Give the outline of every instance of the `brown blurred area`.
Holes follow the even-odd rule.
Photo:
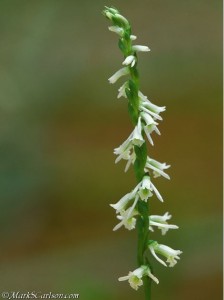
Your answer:
[[[107,79],[121,66],[122,58],[117,46],[117,36],[107,30],[109,23],[101,14],[104,5],[114,5],[132,22],[134,34],[138,36],[137,44],[149,45],[151,53],[139,55],[139,67],[141,78],[141,89],[154,103],[168,107],[159,126],[162,135],[154,137],[155,147],[148,146],[149,153],[154,158],[171,164],[170,174],[171,182],[158,177],[156,183],[165,200],[163,205],[152,197],[150,206],[152,214],[162,214],[168,211],[173,215],[173,223],[179,225],[179,230],[170,232],[164,237],[155,232],[150,237],[183,252],[180,262],[172,269],[165,268],[151,258],[155,273],[161,283],[153,288],[153,299],[163,300],[212,299],[218,300],[222,298],[222,63],[222,2],[217,0],[161,1],[93,1],[65,0],[13,1],[1,0],[0,5],[0,32],[1,36],[0,57],[0,112],[1,116],[0,135],[0,181],[1,189],[0,212],[1,263],[0,272],[0,291],[33,291],[69,293],[80,293],[80,299],[143,299],[143,289],[136,293],[127,283],[118,283],[117,278],[136,268],[136,232],[122,229],[114,233],[112,229],[116,223],[115,214],[108,204],[116,202],[136,184],[132,169],[125,175],[123,162],[115,166],[113,151],[129,134],[132,127],[128,117],[126,100],[116,100],[119,84],[109,85]]]

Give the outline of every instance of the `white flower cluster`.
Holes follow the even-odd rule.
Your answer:
[[[147,156],[144,166],[144,170],[145,174],[142,179],[133,190],[125,195],[116,204],[110,204],[116,211],[118,223],[113,229],[115,231],[123,226],[129,230],[133,230],[136,225],[137,218],[141,217],[138,208],[138,201],[148,202],[153,195],[157,197],[159,201],[163,202],[163,198],[151,180],[151,176],[155,178],[161,176],[167,179],[170,179],[169,175],[164,171],[171,166],[165,163],[161,163]],[[150,144],[154,145],[151,134],[155,132],[160,135],[158,128],[158,121],[162,120],[160,113],[166,110],[165,106],[161,107],[154,104],[141,92],[137,89],[135,96],[138,102],[138,110],[136,122],[137,124],[132,132],[126,140],[118,147],[114,149],[114,153],[117,157],[114,163],[118,163],[121,159],[126,160],[125,173],[131,165],[135,163],[136,159],[135,147],[141,147],[145,142],[144,135],[146,135]],[[137,61],[137,52],[147,52],[151,50],[146,46],[138,45],[132,45],[132,41],[137,39],[131,33],[129,38],[130,44],[126,47],[129,49],[122,64],[124,66],[109,78],[109,82],[113,84],[122,77],[128,75],[132,75],[133,71],[136,67]],[[148,249],[155,258],[163,265],[173,267],[179,258],[179,255],[183,252],[171,248],[153,241],[149,241],[148,245]],[[115,25],[109,27],[109,30],[119,35],[121,42],[129,28],[128,20],[121,15],[115,8],[106,8],[105,13],[106,17],[110,19]],[[142,277],[147,276],[157,283],[160,281],[152,274],[149,266],[143,265],[138,268],[126,276],[119,278],[119,281],[128,280],[132,288],[137,290],[139,286],[143,285]],[[170,229],[177,229],[178,226],[167,223],[172,217],[167,211],[164,215],[149,215],[149,225],[148,230],[153,231],[154,226],[161,230],[162,236]],[[126,80],[118,90],[118,98],[124,97],[129,99],[131,92],[129,80]],[[157,254],[164,256],[166,259],[165,263]]]

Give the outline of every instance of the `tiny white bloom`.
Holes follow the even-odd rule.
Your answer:
[[[166,106],[160,107],[152,103],[143,93],[139,91],[138,94],[141,101],[142,102],[144,103],[144,107],[151,111],[152,112],[156,113],[157,114],[158,114],[166,110]]]
[[[136,158],[136,154],[135,153],[134,148],[132,148],[132,153],[131,153],[129,158],[125,167],[125,170],[123,171],[127,172],[131,165],[132,164],[134,164]]]
[[[116,211],[116,213],[119,213],[125,210],[126,210],[126,209],[129,204],[129,202],[133,200],[136,196],[138,190],[139,184],[129,193],[128,193],[124,196],[115,204],[110,204],[110,206],[114,208]]]
[[[169,267],[172,267],[178,262],[176,261],[180,259],[179,255],[184,252],[179,250],[175,250],[165,245],[159,244],[156,242],[154,242],[149,245],[149,248],[152,254],[156,259],[158,261],[165,266],[167,266],[167,265],[163,260],[159,258],[156,254],[158,254],[162,255],[167,259],[166,262],[169,263]]]
[[[147,175],[145,175],[140,183],[139,189],[138,193],[142,201],[147,201],[147,199],[153,195],[152,192],[154,191],[158,199],[162,202],[163,202],[163,198],[162,197],[156,188],[152,183],[150,177]]]
[[[131,213],[131,215],[129,212],[131,208],[131,207],[126,210],[122,210],[120,211],[120,215],[117,216],[118,219],[121,220],[113,229],[113,231],[115,231],[121,227],[123,225],[126,229],[130,230],[134,229],[136,224],[136,220],[135,216],[138,215],[138,211],[137,210],[133,210]]]
[[[119,147],[114,149],[114,154],[119,156],[115,159],[115,163],[119,162],[121,159],[128,160],[125,170],[126,172],[128,168],[129,168],[131,163],[134,163],[136,157],[134,149],[134,146],[136,146],[140,147],[145,141],[142,136],[141,130],[142,132],[141,118],[139,118],[136,126],[133,131],[130,135]]]
[[[119,98],[123,96],[123,97],[127,98],[126,91],[125,91],[127,87],[128,89],[128,82],[126,81],[118,90],[119,93],[118,94],[117,98]]]
[[[141,112],[140,115],[144,121],[146,125],[144,126],[144,130],[146,135],[148,139],[152,146],[153,145],[154,145],[153,141],[151,137],[151,134],[154,130],[157,134],[161,134],[160,133],[157,127],[158,123],[156,123],[154,119],[150,116],[151,115],[145,112]]]
[[[157,226],[160,230],[161,228],[162,235],[165,235],[168,230],[171,229],[178,229],[179,227],[175,225],[169,224],[166,222],[172,217],[167,211],[163,216],[157,215],[150,215],[149,218],[149,230],[153,231],[152,225],[153,226]]]
[[[133,51],[147,52],[150,51],[149,47],[147,46],[137,45],[133,45],[132,47]]]
[[[138,290],[139,287],[143,285],[143,280],[141,279],[145,276],[147,276],[149,277],[158,284],[159,282],[159,281],[151,272],[148,266],[143,265],[132,272],[128,272],[130,273],[126,276],[121,277],[117,280],[122,281],[128,280],[128,281],[130,285],[133,289]]]
[[[170,166],[171,165],[166,165],[166,163],[161,163],[155,160],[148,157],[147,156],[146,166],[145,170],[147,171],[147,167],[148,168],[153,170],[153,174],[155,178],[161,176],[165,177],[166,179],[170,179],[170,176],[162,170],[168,169]]]
[[[132,41],[137,39],[137,36],[133,35],[130,35],[130,38]]]
[[[134,129],[133,133],[132,131],[132,137],[131,135],[130,141],[136,146],[141,147],[142,145],[145,141],[142,136],[142,130],[141,119],[139,116],[138,121],[138,122]]]
[[[126,57],[122,64],[125,65],[131,65],[132,68],[135,64],[136,62],[136,57],[134,55],[130,55]]]
[[[122,37],[124,32],[124,29],[118,26],[109,26],[108,28],[110,31],[115,33]]]
[[[128,74],[129,74],[129,70],[128,67],[123,67],[125,68],[122,68],[119,70],[108,79],[111,84],[115,83],[119,78]]]
[[[118,163],[121,159],[128,160],[130,159],[131,151],[133,151],[133,146],[130,141],[130,136],[126,141],[122,143],[119,147],[114,149],[114,154],[119,156],[115,159],[115,163]]]
[[[143,95],[139,90],[138,94],[140,101],[140,110],[141,110],[149,114],[155,119],[162,120],[162,117],[158,114],[166,109],[164,108],[166,107],[159,107],[151,103],[145,95]]]
[[[147,201],[147,199],[153,195],[152,192],[151,181],[149,176],[144,176],[142,181],[138,192],[141,199],[141,200],[146,201]]]
[[[135,224],[135,220],[131,218],[135,215],[135,213],[133,214],[134,210],[140,198],[142,202],[143,201],[147,201],[149,197],[152,197],[153,193],[152,194],[153,190],[160,201],[163,201],[162,197],[159,193],[158,191],[152,183],[149,176],[145,175],[140,183],[138,183],[136,187],[129,193],[128,193],[121,198],[118,202],[114,204],[109,205],[115,209],[117,214],[119,213],[121,216],[118,218],[123,221],[121,222],[116,226],[115,226],[114,230],[116,230],[122,226],[126,222],[127,226],[124,226],[130,230],[128,227],[129,225],[134,228]]]

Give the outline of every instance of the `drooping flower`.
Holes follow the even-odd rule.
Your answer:
[[[159,254],[165,257],[166,259],[166,261],[169,265],[169,267],[172,267],[178,262],[176,261],[180,259],[179,255],[184,252],[179,250],[175,250],[165,245],[159,244],[156,242],[154,241],[149,244],[149,249],[154,257],[155,257],[157,261],[158,261],[165,266],[167,266],[167,264],[161,259],[156,255]]]
[[[139,117],[138,122],[130,136],[118,147],[114,149],[114,154],[119,156],[115,159],[115,163],[119,162],[122,158],[123,159],[128,161],[126,166],[125,169],[125,173],[133,162],[134,163],[136,157],[134,149],[134,146],[136,146],[140,147],[145,141],[142,136],[141,130],[142,132],[141,121],[141,117],[140,119]]]
[[[161,107],[154,104],[141,92],[139,90],[138,94],[141,101],[142,102],[143,102],[148,105],[148,109],[149,109],[153,112],[157,114],[158,114],[166,110],[166,107],[165,106]]]
[[[119,215],[117,217],[120,221],[113,229],[113,231],[115,231],[119,229],[119,228],[123,226],[127,229],[130,230],[134,229],[136,224],[136,220],[135,216],[137,216],[139,214],[137,210],[134,209],[131,213],[129,213],[131,208],[130,206],[127,210],[121,210]]]
[[[140,52],[146,52],[150,51],[149,47],[147,46],[137,45],[133,45],[132,48],[133,51]]]
[[[147,175],[145,175],[140,183],[140,185],[138,189],[138,193],[141,199],[141,200],[145,201],[149,200],[147,199],[152,196],[152,192],[154,192],[159,200],[162,202],[163,202],[163,199],[159,192],[156,188],[154,184],[151,181],[150,177]]]
[[[128,193],[121,198],[118,202],[114,204],[110,204],[110,206],[114,208],[116,211],[116,213],[120,213],[127,209],[131,201],[137,197],[138,197],[137,191],[138,193],[139,184],[129,193]]]
[[[136,62],[136,57],[134,55],[130,55],[126,57],[122,64],[125,65],[131,65],[132,68],[135,64]]]
[[[114,230],[116,230],[126,223],[129,224],[130,222],[135,225],[134,223],[134,219],[132,219],[136,214],[134,211],[139,200],[141,201],[145,201],[145,202],[151,197],[152,197],[154,191],[159,200],[163,202],[163,201],[162,197],[158,191],[152,183],[149,176],[145,175],[140,183],[138,183],[136,187],[129,193],[128,193],[121,198],[118,202],[114,204],[109,205],[115,209],[117,214],[121,215],[117,218],[122,221],[117,226],[116,225]]]
[[[137,39],[137,36],[133,35],[130,35],[130,38],[132,41]]]
[[[152,169],[153,171],[154,178],[161,176],[165,177],[166,179],[170,179],[170,176],[162,170],[168,169],[170,166],[165,163],[161,163],[155,160],[148,157],[147,158],[146,164],[145,171],[147,171],[147,169]]]
[[[164,235],[165,235],[168,230],[171,229],[178,229],[179,227],[175,225],[169,224],[168,224],[167,220],[168,220],[172,217],[167,211],[163,216],[159,215],[150,215],[149,218],[149,230],[154,231],[152,226],[157,226],[161,231],[163,236]]]
[[[126,81],[118,90],[119,93],[118,94],[117,98],[119,98],[123,96],[123,97],[127,98],[127,96],[125,90],[127,87],[128,89],[128,82]]]
[[[118,26],[109,26],[108,29],[112,32],[116,33],[117,34],[121,37],[122,37],[124,33],[124,29]]]
[[[160,133],[157,127],[158,123],[156,123],[154,119],[150,116],[151,115],[145,112],[141,112],[140,115],[141,117],[144,121],[145,122],[144,131],[148,139],[152,146],[153,145],[154,145],[153,141],[151,137],[151,134],[154,130],[157,134],[161,134]]]
[[[142,145],[145,141],[142,136],[142,128],[141,119],[139,116],[138,121],[138,122],[134,129],[131,137],[130,140],[131,141],[133,145],[140,147],[142,146]]]
[[[115,73],[108,79],[111,84],[114,84],[119,78],[128,74],[129,74],[129,69],[128,67],[124,67],[122,68]]]
[[[138,290],[139,287],[143,285],[143,280],[141,279],[145,276],[147,276],[150,278],[155,282],[158,284],[159,282],[159,280],[153,275],[148,266],[143,265],[141,266],[132,272],[128,272],[130,273],[126,276],[121,277],[117,280],[122,281],[128,280],[128,281],[130,285],[133,289]]]

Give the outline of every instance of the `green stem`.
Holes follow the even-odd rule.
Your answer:
[[[142,265],[148,265],[148,261],[146,261],[144,254],[147,249],[147,245],[149,229],[149,204],[141,200],[138,204],[138,210],[140,214],[137,222],[138,234],[137,260],[139,267]],[[140,182],[143,178],[145,174],[144,169],[147,157],[147,151],[146,142],[140,147],[135,147],[136,160],[134,164],[134,168],[137,181]],[[137,111],[138,114],[132,119],[136,125],[139,116],[139,99],[138,95],[139,89],[139,78],[138,73],[136,68],[132,68],[130,71],[132,81],[135,85],[136,89],[133,93],[134,97],[131,104],[133,107],[133,112]],[[151,279],[147,277],[144,277],[143,280],[145,295],[145,300],[151,300]]]

